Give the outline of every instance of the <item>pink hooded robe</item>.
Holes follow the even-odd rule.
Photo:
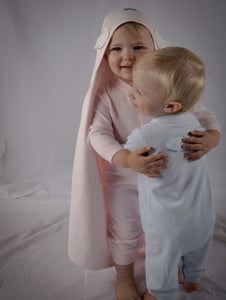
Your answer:
[[[128,22],[136,22],[142,24],[150,30],[154,41],[155,49],[166,47],[168,44],[159,34],[146,16],[137,10],[131,9],[126,9],[119,11],[115,11],[108,14],[104,20],[102,27],[102,32],[97,40],[96,45],[97,52],[95,64],[89,89],[85,97],[83,105],[79,131],[78,133],[75,154],[72,181],[72,187],[70,217],[69,226],[68,253],[71,260],[77,265],[90,269],[100,269],[113,266],[113,262],[110,250],[107,243],[107,207],[104,199],[101,181],[99,174],[99,167],[98,160],[101,159],[94,151],[89,141],[88,132],[92,120],[95,98],[96,94],[99,88],[111,80],[113,75],[104,56],[105,51],[114,32],[121,24]]]

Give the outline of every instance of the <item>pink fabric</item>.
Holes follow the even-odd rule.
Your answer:
[[[140,125],[139,118],[133,105],[128,95],[131,87],[119,79],[115,79],[100,90],[96,97],[93,121],[90,127],[90,132],[89,134],[91,143],[97,153],[107,161],[111,162],[113,155],[122,148],[121,144],[125,142],[128,135],[134,128]]]
[[[96,103],[93,118],[93,122],[90,127],[90,141],[97,153],[104,157],[106,161],[101,160],[101,173],[103,193],[107,202],[108,212],[108,243],[111,250],[112,257],[114,262],[121,265],[129,264],[135,261],[136,254],[139,248],[143,245],[141,240],[143,232],[140,220],[136,173],[132,170],[122,168],[111,164],[113,154],[122,148],[121,144],[125,142],[128,135],[139,123],[139,118],[129,97],[127,92],[132,88],[120,80],[115,78],[98,92],[95,103]]]
[[[205,106],[201,104],[197,104],[195,107],[193,112],[199,121],[202,126],[207,130],[210,129],[214,129],[220,132],[221,132],[221,127],[219,122],[216,118],[216,114],[213,112],[208,110]]]
[[[79,130],[77,138],[72,181],[71,205],[69,227],[68,250],[69,256],[74,263],[81,266],[92,269],[100,269],[109,267],[113,265],[113,259],[107,241],[107,218],[111,218],[108,210],[108,206],[105,200],[103,188],[105,184],[102,179],[103,171],[102,167],[103,161],[95,152],[90,143],[88,132],[89,127],[92,121],[96,95],[98,90],[112,79],[113,75],[110,70],[106,61],[103,57],[107,46],[115,29],[120,25],[126,22],[131,21],[137,22],[146,26],[152,34],[156,49],[167,46],[167,42],[162,39],[154,27],[144,15],[138,11],[134,10],[122,10],[122,11],[110,13],[105,19],[103,24],[101,36],[98,39],[96,47],[97,53],[95,64],[89,89],[84,100]],[[120,148],[119,143],[114,143],[114,148],[110,155],[107,154],[109,162],[115,151]],[[105,148],[105,153],[110,153],[109,149]],[[128,133],[124,132],[124,139],[126,134],[131,133],[129,128]],[[127,118],[127,114],[121,117]]]
[[[126,265],[135,261],[137,250],[143,246],[142,238],[143,234],[140,218],[137,184],[137,178],[136,173],[132,170],[119,167],[111,164],[106,161],[102,160],[101,169],[101,173],[103,181],[103,189],[105,198],[107,202],[108,212],[108,243],[111,250],[112,257],[114,262],[121,265]]]
[[[92,269],[100,269],[109,267],[113,265],[112,257],[107,242],[107,228],[106,223],[108,214],[106,205],[103,195],[102,184],[99,172],[98,158],[90,144],[88,136],[88,129],[92,120],[95,97],[98,89],[112,79],[112,74],[105,59],[103,59],[106,48],[115,29],[125,22],[132,21],[141,23],[151,31],[156,48],[167,46],[167,42],[162,39],[155,28],[141,12],[134,10],[123,10],[110,13],[104,20],[101,32],[108,31],[109,35],[100,38],[101,42],[97,45],[97,54],[94,68],[89,89],[84,100],[75,153],[72,182],[71,204],[69,225],[68,248],[68,252],[69,256],[74,263],[81,266]]]

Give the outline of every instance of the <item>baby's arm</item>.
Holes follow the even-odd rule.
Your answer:
[[[144,141],[140,133],[140,129],[136,128],[133,131],[127,139],[127,143],[123,145],[125,150],[118,151],[113,158],[113,163],[120,165],[124,167],[131,168],[138,172],[143,174],[151,178],[162,176],[159,172],[160,170],[168,168],[168,164],[164,164],[169,160],[165,153],[159,153],[155,155],[151,155],[147,156],[145,154],[149,152],[151,149]]]
[[[101,157],[109,162],[122,167],[127,168],[131,168],[138,172],[142,173],[150,177],[155,177],[160,176],[159,171],[168,167],[164,163],[169,160],[164,153],[157,154],[152,156],[145,157],[144,154],[151,149],[146,147],[130,152],[122,147],[122,145],[115,139],[113,130],[112,126],[112,122],[107,104],[103,101],[97,101],[94,113],[93,121],[90,127],[89,132],[89,139],[91,144],[94,149]]]
[[[193,150],[195,152],[185,153],[185,155],[188,159],[192,161],[197,160],[207,153],[213,148],[217,146],[220,140],[220,136],[221,136],[220,132],[221,130],[220,125],[216,117],[215,113],[208,110],[204,105],[198,104],[195,108],[193,112],[199,121],[202,126],[206,128],[206,131],[193,131],[189,133],[192,136],[189,138],[185,138],[182,140],[185,144],[181,147],[184,149]]]
[[[169,167],[165,163],[169,161],[169,159],[166,155],[165,153],[160,153],[155,155],[145,156],[145,153],[149,152],[151,148],[152,147],[143,147],[131,152],[125,149],[120,150],[113,156],[112,160],[113,164],[119,165],[119,166],[127,168],[131,168],[137,172],[141,173],[151,178],[153,178],[161,176],[161,173],[158,172]]]

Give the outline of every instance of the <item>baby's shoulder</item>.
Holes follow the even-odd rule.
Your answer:
[[[164,132],[165,130],[165,126],[161,125],[163,124],[149,122],[149,123],[146,124],[139,128],[141,134],[146,134],[152,132]]]
[[[124,97],[124,93],[125,94],[117,85],[113,80],[112,80],[99,88],[97,92],[96,96],[100,98],[105,97],[107,97],[111,99],[117,97],[122,97],[122,93]]]

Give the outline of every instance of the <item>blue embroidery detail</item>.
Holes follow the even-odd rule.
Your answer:
[[[182,144],[182,138],[184,138],[184,136],[176,136],[172,137],[167,140],[165,145],[167,149],[173,151],[177,152],[180,151],[185,151],[181,148]]]
[[[193,130],[196,131],[206,131],[206,129],[204,127],[200,126],[201,127],[197,127]]]

